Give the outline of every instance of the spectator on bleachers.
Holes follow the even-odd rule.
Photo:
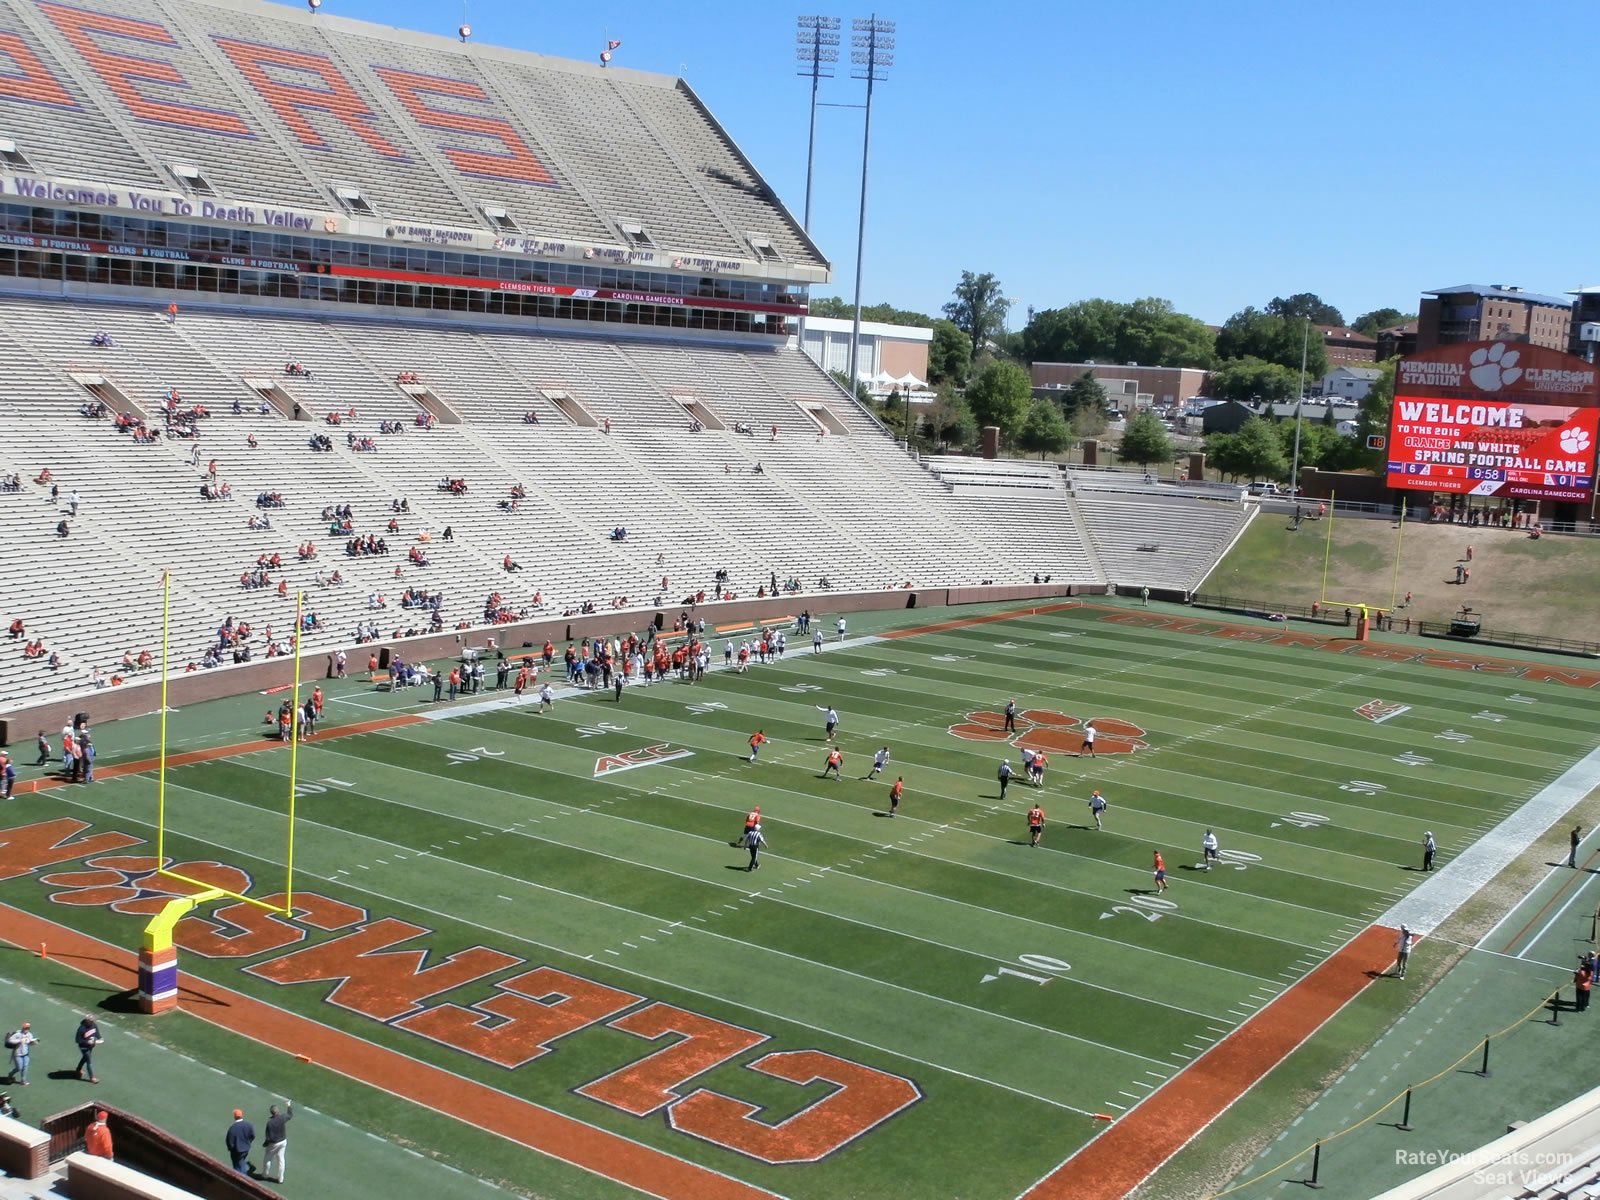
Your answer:
[[[143,670],[150,670],[153,666],[153,656],[151,650],[145,649],[140,652],[137,657],[136,662],[138,669]]]
[[[435,418],[431,413],[422,412],[417,414],[414,420],[414,424],[418,427],[425,429],[432,429],[436,423]]]
[[[50,468],[46,467],[41,470],[33,479],[34,483],[41,486],[52,481],[53,476]]]
[[[254,449],[258,447],[258,441],[252,431],[251,433],[247,434],[246,443],[249,448]]]
[[[69,536],[70,529],[68,521],[65,518],[57,522],[56,530],[57,536],[63,538]]]
[[[176,302],[171,302],[167,308],[167,315],[169,323],[175,325],[178,317],[179,307]]]
[[[25,646],[24,654],[25,658],[33,659],[43,657],[45,653],[45,649],[41,639],[36,639],[28,642]]]
[[[96,332],[91,339],[91,343],[94,347],[101,348],[109,348],[113,346],[113,341],[110,335],[103,330]]]
[[[524,414],[523,422],[526,424],[538,424],[538,416],[536,411],[530,410]]]
[[[453,541],[453,530],[451,526],[447,525],[444,529],[441,536],[441,540],[445,542],[449,542]]]
[[[14,618],[9,625],[9,638],[14,639],[24,636],[25,632],[25,625],[23,619],[19,618]]]
[[[21,488],[20,474],[15,472],[7,476],[0,476],[0,491],[11,493],[20,492]]]
[[[525,498],[525,490],[520,482],[513,485],[510,491],[510,496],[515,499],[520,499]]]
[[[603,419],[603,428],[605,433],[609,435],[611,431],[611,422],[609,417]]]
[[[508,572],[514,572],[520,569],[520,565],[507,553],[503,559],[503,569]]]

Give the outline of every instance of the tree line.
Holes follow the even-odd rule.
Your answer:
[[[862,307],[863,320],[932,328],[928,375],[937,399],[912,415],[912,436],[941,447],[960,448],[974,445],[981,426],[997,425],[1006,444],[1027,453],[1057,453],[1104,432],[1112,408],[1093,372],[1056,396],[1034,398],[1028,366],[1036,362],[1084,362],[1194,368],[1209,371],[1208,394],[1216,398],[1271,404],[1294,398],[1329,369],[1321,326],[1347,327],[1343,313],[1312,292],[1274,297],[1262,307],[1248,306],[1215,328],[1156,296],[1125,302],[1094,298],[1053,309],[1031,310],[1020,331],[1006,330],[1012,302],[996,275],[964,270],[939,318],[883,303]],[[1237,433],[1208,437],[1207,450],[1215,466],[1234,476],[1279,477],[1284,434],[1259,417]],[[1336,435],[1330,407],[1314,433],[1301,424],[1301,463],[1337,469],[1359,464],[1365,443]],[[1171,461],[1175,446],[1163,423],[1151,413],[1131,414],[1121,436],[1121,460],[1142,465]],[[1387,306],[1359,316],[1347,326],[1369,337],[1415,316]],[[1387,429],[1387,406],[1378,396],[1362,409],[1359,433]],[[905,435],[905,406],[897,393],[878,408],[878,416],[897,434]],[[820,298],[811,303],[812,314],[850,319],[854,308],[841,298]],[[1381,420],[1367,409],[1383,405]]]

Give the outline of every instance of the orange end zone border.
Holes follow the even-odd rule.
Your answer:
[[[1362,932],[1096,1138],[1022,1195],[1025,1200],[1122,1200],[1250,1090],[1392,964],[1395,931],[1374,924]]]
[[[499,1136],[602,1177],[668,1200],[777,1200],[773,1193],[597,1127],[227,988],[186,974],[180,977],[180,1004],[184,1011],[204,1021]],[[51,959],[118,988],[132,988],[137,978],[137,955],[6,904],[0,904],[4,920],[4,941],[22,947],[48,943]]]

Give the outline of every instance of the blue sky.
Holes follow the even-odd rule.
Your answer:
[[[995,272],[1016,302],[1010,326],[1025,323],[1027,307],[1051,308],[1089,297],[1162,296],[1209,322],[1282,294],[1313,290],[1352,318],[1381,305],[1413,310],[1422,289],[1475,281],[1557,293],[1600,280],[1591,219],[1600,171],[1592,140],[1593,9],[1572,0],[1525,8],[1480,2],[1320,5],[1291,0],[1087,4],[923,1],[878,11],[898,22],[897,62],[876,96],[863,297],[936,314],[963,269]],[[623,40],[615,65],[684,75],[798,217],[803,207],[809,84],[794,74],[794,17],[802,11],[838,15],[848,22],[873,10],[725,2],[548,5],[520,0],[471,0],[463,7],[410,0],[325,0],[324,12],[450,35],[466,13],[476,40],[593,62],[607,36]],[[861,138],[861,111],[826,107],[820,111],[812,234],[834,265],[834,284],[816,292],[852,294]],[[844,65],[821,99],[859,104],[864,90]]]

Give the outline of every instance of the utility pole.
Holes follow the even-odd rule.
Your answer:
[[[875,16],[864,19],[858,18],[852,21],[852,62],[855,66],[853,78],[866,80],[866,95],[854,297],[854,316],[848,363],[848,374],[852,391],[858,386],[864,245],[868,189],[872,103],[875,83],[882,79],[879,73],[893,66],[896,22],[879,19]]]

